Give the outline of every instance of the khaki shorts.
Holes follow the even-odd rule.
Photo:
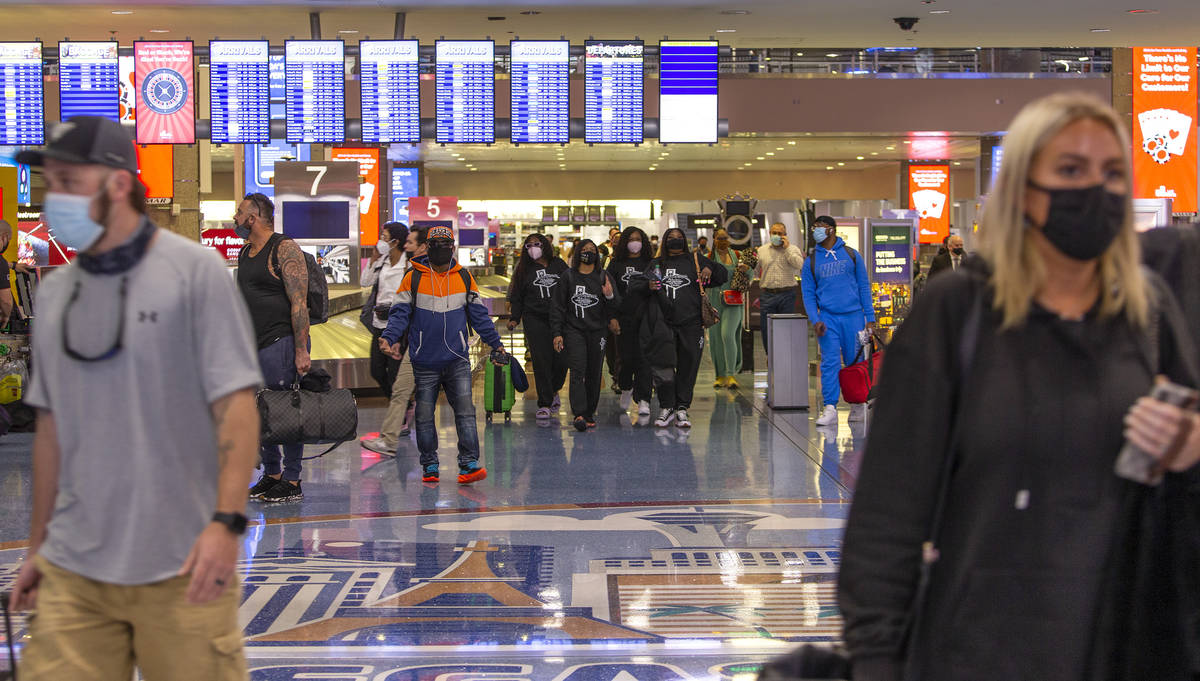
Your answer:
[[[146,681],[245,681],[248,677],[237,619],[239,585],[228,586],[217,600],[201,605],[191,605],[185,600],[190,577],[180,577],[149,585],[125,586],[97,582],[62,569],[35,555],[36,564],[43,575],[37,593],[37,607],[29,622],[29,638],[18,670],[21,681],[130,681],[136,665]]]

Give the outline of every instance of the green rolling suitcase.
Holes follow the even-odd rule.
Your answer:
[[[505,422],[511,422],[511,411],[515,401],[515,390],[512,380],[510,363],[499,366],[490,361],[486,361],[484,400],[485,418],[488,423],[492,422],[494,414],[503,413],[505,417]]]

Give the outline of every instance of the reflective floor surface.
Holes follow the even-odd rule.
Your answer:
[[[549,425],[534,422],[535,400],[519,398],[512,422],[478,423],[488,480],[473,486],[421,484],[414,442],[404,441],[394,459],[347,444],[304,470],[304,501],[272,506],[252,504],[244,551],[241,617],[254,681],[321,679],[340,681],[465,681],[478,679],[556,681],[666,681],[670,679],[747,679],[761,662],[802,641],[832,641],[840,631],[834,588],[843,521],[865,435],[862,423],[816,429],[807,411],[772,413],[764,404],[765,374],[742,374],[738,391],[713,390],[711,364],[701,373],[691,414],[693,429],[658,429],[620,411],[617,396],[605,388],[596,431],[574,432],[565,411]],[[0,443],[0,590],[11,583],[28,534],[30,498],[29,435],[8,435]],[[443,401],[438,414],[444,469],[454,470],[454,424]],[[377,429],[383,415],[382,400],[363,400],[362,433]]]

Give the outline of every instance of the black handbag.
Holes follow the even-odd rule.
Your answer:
[[[289,390],[262,390],[257,395],[257,404],[261,422],[261,445],[278,445],[297,444],[310,445],[331,444],[336,446],[357,438],[358,414],[356,400],[349,389],[335,389],[324,392],[315,392],[303,389],[297,384]]]

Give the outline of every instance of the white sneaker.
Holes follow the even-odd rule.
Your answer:
[[[850,410],[848,421],[851,422],[861,422],[865,421],[867,404],[852,404]]]
[[[687,409],[680,409],[675,412],[675,418],[676,426],[680,428],[690,428],[692,425],[688,417]]]
[[[651,412],[650,402],[646,401],[638,401],[638,416],[649,416]]]
[[[628,410],[632,403],[632,390],[626,390],[621,392],[619,403],[622,410]]]
[[[837,423],[837,411],[835,405],[826,405],[823,410],[820,417],[816,421],[816,426],[825,426],[832,425]]]
[[[659,417],[655,421],[655,426],[660,427],[668,427],[675,418],[675,410],[665,408],[660,411]]]

